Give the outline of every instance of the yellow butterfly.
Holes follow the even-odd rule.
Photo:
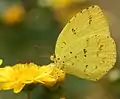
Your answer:
[[[102,11],[99,6],[95,5],[93,6],[91,6],[86,9],[83,10],[72,18],[67,24],[62,31],[59,36],[56,43],[55,52],[55,58],[51,60],[55,61],[54,62],[54,65],[61,69],[67,73],[73,75],[90,80],[96,81],[97,80],[98,80],[106,74],[114,65],[116,61],[116,46],[114,41],[110,35],[109,28],[108,24]]]

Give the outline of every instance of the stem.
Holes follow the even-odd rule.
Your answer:
[[[28,91],[26,92],[27,98],[27,99],[31,99],[30,91]]]

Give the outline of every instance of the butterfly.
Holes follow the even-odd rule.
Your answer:
[[[51,55],[51,60],[55,61],[54,62],[53,64],[60,69],[64,71],[68,74],[69,74],[85,79],[89,80],[96,81],[103,77],[110,69],[114,67],[116,60],[116,46],[115,42],[111,36],[110,34],[109,27],[109,26],[103,12],[99,6],[98,5],[94,5],[92,6],[91,6],[86,9],[84,9],[73,17],[67,24],[61,32],[58,37],[55,48],[55,53],[54,57],[52,56]]]

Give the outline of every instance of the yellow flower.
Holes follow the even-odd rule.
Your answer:
[[[16,78],[20,80],[19,81],[23,83],[23,82],[28,84],[33,82],[35,77],[37,77],[39,74],[39,67],[35,64],[31,63],[29,64],[16,64],[16,65],[12,67],[16,75]]]
[[[7,90],[12,89],[17,81],[15,77],[13,68],[9,66],[8,66],[4,68],[0,68],[0,89],[3,90]]]
[[[46,66],[42,66],[40,69],[40,73],[42,74],[38,74],[40,75],[34,79],[36,80],[34,81],[42,83],[43,84],[48,87],[51,87],[55,85],[55,84],[63,81],[65,77],[65,72],[61,70],[54,66],[56,65],[52,63]]]
[[[25,13],[25,10],[22,5],[15,4],[13,5],[12,5],[9,7],[3,12],[1,17],[2,17],[4,23],[9,24],[10,24],[10,25],[21,21],[22,20]]]
[[[45,65],[43,66],[39,66],[33,63],[29,63],[31,64],[17,64],[13,66],[7,66],[3,68],[0,68],[0,89],[2,90],[6,90],[13,89],[14,93],[17,93],[21,91],[25,85],[26,84],[37,83],[41,83],[45,85],[45,86],[49,86],[49,87],[53,86],[58,82],[60,82],[64,80],[65,74],[63,71],[55,67],[54,64]]]

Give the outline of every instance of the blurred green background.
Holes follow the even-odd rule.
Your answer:
[[[61,84],[61,87],[55,90],[49,90],[45,88],[46,87],[40,85],[30,92],[31,98],[32,99],[119,99],[120,97],[120,85],[119,56],[119,49],[120,42],[119,44],[120,35],[119,37],[120,27],[119,29],[120,23],[120,11],[119,13],[120,5],[119,7],[120,1],[118,0],[0,0],[0,58],[2,58],[4,62],[3,61],[3,66],[8,65],[13,65],[17,63],[28,63],[33,62],[40,65],[46,64],[50,63],[50,55],[54,53],[54,49],[57,38],[60,32],[65,25],[68,20],[74,15],[81,10],[91,5],[96,4],[100,6],[103,10],[110,26],[110,30],[112,35],[116,42],[117,46],[118,55],[117,56],[117,62],[115,67],[104,77],[99,81],[97,82],[93,82],[81,79],[73,76],[67,75],[67,76],[63,84]],[[20,94],[15,94],[11,91],[0,91],[0,99],[27,99],[27,95],[23,92],[19,93]]]

